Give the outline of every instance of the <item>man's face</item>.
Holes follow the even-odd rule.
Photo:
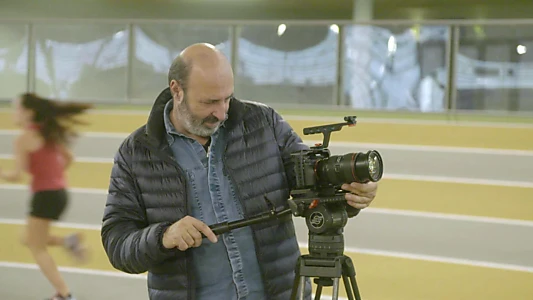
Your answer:
[[[176,118],[187,131],[194,135],[202,137],[209,137],[218,129],[221,124],[227,117],[230,100],[233,96],[233,76],[231,72],[213,72],[216,74],[206,74],[205,72],[195,71],[193,67],[190,75],[188,85],[184,91],[177,82],[170,83],[172,88],[174,97],[174,113]]]

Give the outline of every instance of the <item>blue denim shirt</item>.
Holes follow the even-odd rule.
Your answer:
[[[230,180],[223,170],[223,153],[226,141],[224,123],[211,137],[210,149],[207,153],[202,145],[195,140],[177,132],[170,121],[169,114],[173,106],[172,99],[165,106],[164,119],[168,142],[178,163],[187,172],[189,214],[194,217],[209,225],[222,222],[229,222],[242,219],[243,215],[242,208]],[[218,237],[218,242],[214,244],[204,237],[201,247],[188,249],[193,253],[193,266],[196,289],[196,299],[255,300],[265,299],[264,289],[256,254],[252,232],[250,227],[245,227],[228,232]]]

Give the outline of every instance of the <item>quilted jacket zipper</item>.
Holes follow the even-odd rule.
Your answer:
[[[233,186],[236,190],[240,204],[241,204],[243,216],[246,220],[247,214],[245,210],[245,207],[242,199],[242,195],[241,191],[239,187],[236,183],[227,166],[227,159],[226,154],[224,154],[223,159],[223,169]],[[258,244],[256,235],[254,230],[252,230],[251,229],[254,242],[256,255],[258,258],[261,256],[257,249]],[[260,262],[259,265],[261,272],[261,276],[265,289],[265,293],[268,293],[266,285],[266,283],[263,266]],[[224,152],[225,153],[227,153],[227,145],[226,143],[226,148]]]
[[[149,140],[145,138],[142,144],[145,147],[158,157],[165,161],[170,163],[176,167],[183,177],[185,173],[181,167],[173,157],[166,154],[159,148],[154,146]],[[187,288],[187,300],[193,300],[193,277],[191,265],[191,255],[187,254],[186,264],[187,274],[187,281],[188,279]],[[188,214],[188,186],[186,186],[184,192],[185,192],[185,213]],[[184,180],[185,185],[187,185],[187,181]]]

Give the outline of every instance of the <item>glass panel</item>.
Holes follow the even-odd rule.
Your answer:
[[[28,50],[28,43],[27,26],[22,24],[0,24],[0,100],[9,100],[15,96],[26,91],[27,87]]]
[[[40,24],[35,27],[36,49],[36,92],[45,96],[55,97],[73,100],[107,102],[124,102],[126,97],[126,76],[128,52],[128,33],[126,25],[101,24]]]
[[[334,88],[336,84],[337,70],[338,27],[322,25],[305,26],[287,25],[264,25],[242,26],[238,47],[238,63],[236,73],[236,97],[267,103],[331,105],[337,102],[334,98]]]
[[[344,104],[351,107],[361,109],[406,110],[417,111],[441,111],[446,108],[445,98],[448,74],[446,63],[446,48],[449,32],[449,28],[445,26],[372,26],[354,25],[344,27],[343,86]]]
[[[473,25],[459,27],[459,52],[456,56],[456,69],[457,109],[476,110],[519,111],[533,111],[533,25],[526,26],[522,25],[506,26],[508,25],[490,26]]]
[[[219,49],[231,60],[231,49],[230,26],[208,25],[178,24],[150,24],[148,25],[139,25],[134,27],[134,57],[132,65],[131,100],[134,103],[142,103],[151,104],[160,92],[168,86],[168,71],[174,58],[185,48],[192,44],[202,42],[210,43],[214,45]]]

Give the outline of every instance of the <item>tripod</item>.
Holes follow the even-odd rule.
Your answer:
[[[302,255],[298,258],[295,271],[291,300],[304,300],[306,277],[316,277],[314,282],[318,285],[315,300],[320,300],[323,286],[333,286],[333,295],[332,300],[338,300],[340,279],[342,277],[349,300],[361,300],[355,277],[355,269],[351,258],[343,254],[344,248],[343,228],[348,218],[357,215],[358,210],[354,215],[353,210],[347,210],[343,194],[330,198],[322,198],[327,201],[337,200],[327,208],[323,205],[313,206],[312,213],[306,214],[303,203],[306,199],[298,199],[302,202],[288,201],[291,208],[277,212],[271,204],[271,211],[253,218],[230,222],[219,223],[209,226],[216,235],[222,234],[231,230],[281,217],[292,213],[297,216],[305,216],[306,222],[309,229],[309,255]],[[299,297],[295,297],[299,290]]]
[[[309,246],[310,254],[300,256],[297,262],[291,300],[304,300],[305,292],[305,283],[307,277],[315,277],[314,281],[317,285],[315,300],[320,300],[323,286],[333,286],[332,300],[337,300],[339,296],[339,292],[340,278],[342,277],[349,300],[361,300],[355,277],[355,269],[351,258],[343,254],[343,239],[342,234],[331,236],[323,236],[310,234],[310,248]],[[295,295],[299,292],[298,299]]]

